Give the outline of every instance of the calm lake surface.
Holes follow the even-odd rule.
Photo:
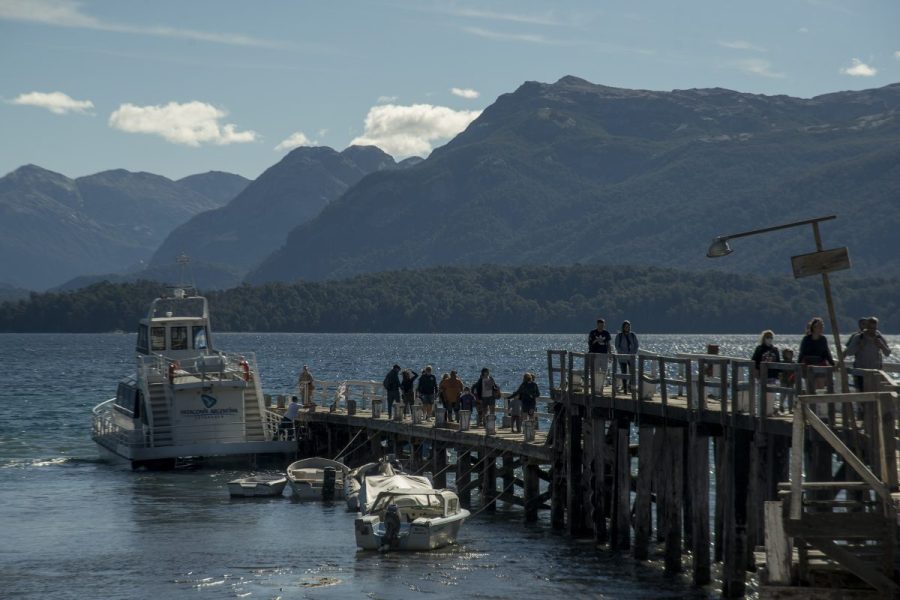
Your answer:
[[[589,597],[594,598],[704,598],[717,596],[717,587],[695,589],[684,579],[664,578],[659,561],[641,564],[552,532],[545,512],[537,524],[524,526],[520,509],[499,507],[496,514],[478,514],[463,526],[457,546],[431,553],[369,553],[356,551],[352,515],[343,504],[293,503],[288,497],[255,501],[230,501],[224,484],[244,472],[206,470],[162,473],[140,472],[100,462],[90,435],[91,407],[112,396],[119,378],[134,369],[134,336],[130,334],[4,334],[0,336],[0,359],[7,373],[0,395],[0,592],[3,598],[359,598],[364,599]],[[456,367],[465,380],[473,380],[482,366],[490,367],[503,390],[512,390],[525,370],[537,372],[542,393],[547,391],[546,348],[584,350],[584,335],[218,334],[213,341],[220,349],[256,353],[265,392],[290,392],[303,363],[320,379],[380,379],[394,362],[417,369],[431,363],[439,374]],[[701,352],[708,343],[719,343],[723,355],[750,356],[758,338],[751,335],[641,335],[642,348],[665,352]],[[797,348],[800,335],[775,342]],[[900,337],[888,337],[894,351],[900,350]]]

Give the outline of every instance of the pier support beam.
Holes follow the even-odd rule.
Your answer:
[[[691,423],[689,430],[688,459],[687,469],[691,499],[690,520],[693,546],[692,559],[693,581],[695,585],[705,585],[711,582],[710,555],[709,483],[709,437],[700,432],[696,423]]]
[[[502,456],[502,489],[501,496],[514,495],[515,489],[515,478],[514,465],[515,461],[512,455],[505,453]],[[511,506],[512,502],[506,501],[505,506]]]
[[[471,456],[468,450],[463,446],[458,446],[456,449],[457,454],[456,473],[456,486],[461,506],[468,508],[471,506]]]
[[[747,560],[747,506],[750,464],[750,448],[752,441],[752,432],[730,428],[727,432],[726,464],[730,465],[727,475],[726,497],[724,520],[724,565],[722,583],[722,598],[739,598],[744,595]]]
[[[635,529],[634,542],[634,557],[639,560],[647,560],[649,556],[649,546],[652,526],[651,511],[651,501],[653,470],[654,472],[653,455],[654,431],[651,426],[641,425],[639,430],[638,457],[638,474],[634,512],[634,525]]]
[[[570,535],[577,537],[582,535],[584,531],[583,527],[582,504],[583,495],[581,490],[582,476],[582,407],[569,405],[568,420],[566,431],[566,514],[566,521],[568,529]]]
[[[664,569],[666,574],[675,574],[682,571],[682,505],[683,455],[681,450],[683,444],[684,428],[668,426],[665,431],[666,442],[665,447],[672,450],[664,453],[667,460],[662,461],[666,466],[666,473],[668,473],[668,482],[665,488],[664,510],[665,516],[665,552]]]
[[[539,485],[540,479],[540,466],[536,463],[530,461],[525,464],[523,469],[524,481],[524,488],[525,508],[524,515],[526,523],[532,523],[537,521],[538,517],[538,509],[540,505],[540,489]]]
[[[482,450],[480,458],[482,459],[481,470],[481,503],[487,512],[496,512],[496,499],[497,495],[496,478],[497,480],[496,458],[488,448]]]
[[[567,406],[561,403],[557,403],[554,408],[557,412],[553,420],[550,433],[553,437],[553,455],[551,491],[551,526],[555,529],[565,529],[566,491],[566,454],[565,450],[566,434]]]
[[[594,537],[597,542],[606,543],[609,538],[606,521],[607,511],[606,503],[608,495],[606,489],[606,464],[609,454],[606,439],[606,421],[597,418],[593,423],[591,438],[593,448],[592,475],[592,509],[591,513]]]
[[[614,512],[611,535],[611,543],[614,548],[629,549],[631,541],[630,530],[631,516],[630,493],[631,489],[630,422],[624,419],[619,419],[615,424],[615,487]]]
[[[440,442],[434,441],[432,447],[432,464],[434,484],[436,488],[447,488],[447,474],[446,474],[448,462],[447,455],[447,449],[445,444]]]

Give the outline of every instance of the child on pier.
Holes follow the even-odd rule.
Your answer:
[[[521,433],[522,402],[521,398],[517,396],[517,397],[509,399],[509,405],[510,427],[512,433]]]

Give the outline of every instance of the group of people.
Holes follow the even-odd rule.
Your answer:
[[[461,410],[475,411],[476,417],[475,427],[483,427],[485,416],[495,414],[497,400],[502,397],[501,391],[488,368],[483,368],[472,385],[466,385],[455,370],[443,374],[439,383],[430,364],[424,368],[421,376],[412,369],[403,369],[395,363],[384,379],[382,384],[386,391],[388,416],[393,419],[396,409],[410,413],[417,400],[422,404],[426,421],[433,420],[435,403],[439,402],[446,412],[447,422],[459,422],[459,414]],[[525,373],[521,384],[515,392],[509,396],[509,413],[512,431],[520,432],[523,415],[532,417],[536,409],[536,401],[540,394],[533,373]]]
[[[856,369],[881,369],[883,365],[883,357],[891,354],[890,347],[878,329],[878,318],[873,316],[858,319],[858,330],[851,335],[844,349],[844,356],[854,356],[852,367]],[[800,364],[819,366],[834,366],[835,362],[827,339],[824,334],[824,320],[819,317],[814,317],[808,322],[805,334],[801,341],[796,362]],[[794,353],[788,347],[780,351],[774,343],[774,334],[772,330],[766,330],[761,333],[759,345],[755,349],[752,359],[758,372],[762,363],[794,363]],[[778,369],[767,369],[768,379],[781,379],[783,385],[791,385],[793,373],[783,373]],[[854,386],[857,391],[864,391],[864,376],[854,375]]]

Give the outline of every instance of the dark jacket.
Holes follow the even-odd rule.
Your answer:
[[[595,329],[589,332],[588,341],[590,353],[609,353],[610,347],[611,334],[606,330],[601,330]]]
[[[420,376],[417,389],[419,393],[425,395],[437,394],[438,385],[434,374],[425,373]]]
[[[531,381],[526,383],[524,381],[515,392],[509,396],[510,398],[517,397],[522,400],[522,407],[525,412],[533,411],[536,407],[536,402],[540,394],[538,386],[535,382]]]
[[[414,371],[410,370],[410,379],[403,378],[400,382],[400,386],[403,392],[407,393],[412,392],[415,380],[418,378],[418,374]]]
[[[759,344],[756,348],[752,357],[756,367],[759,371],[761,362],[772,362],[776,363],[781,362],[779,350],[774,346],[767,346],[763,344]],[[776,378],[780,372],[778,369],[773,369],[769,368],[767,372],[769,378]]]
[[[383,387],[388,391],[398,391],[400,388],[400,382],[399,371],[392,369],[387,373],[384,379],[383,383]]]
[[[482,379],[480,375],[476,382],[472,385],[471,390],[476,397],[481,400],[491,400],[495,398],[495,396],[499,395],[500,390],[496,383],[494,382],[493,377],[489,377],[491,388],[490,390],[482,390]]]
[[[809,365],[821,365],[828,364],[833,366],[835,364],[831,354],[827,338],[823,335],[818,340],[814,340],[810,334],[803,336],[800,346],[797,362]]]

